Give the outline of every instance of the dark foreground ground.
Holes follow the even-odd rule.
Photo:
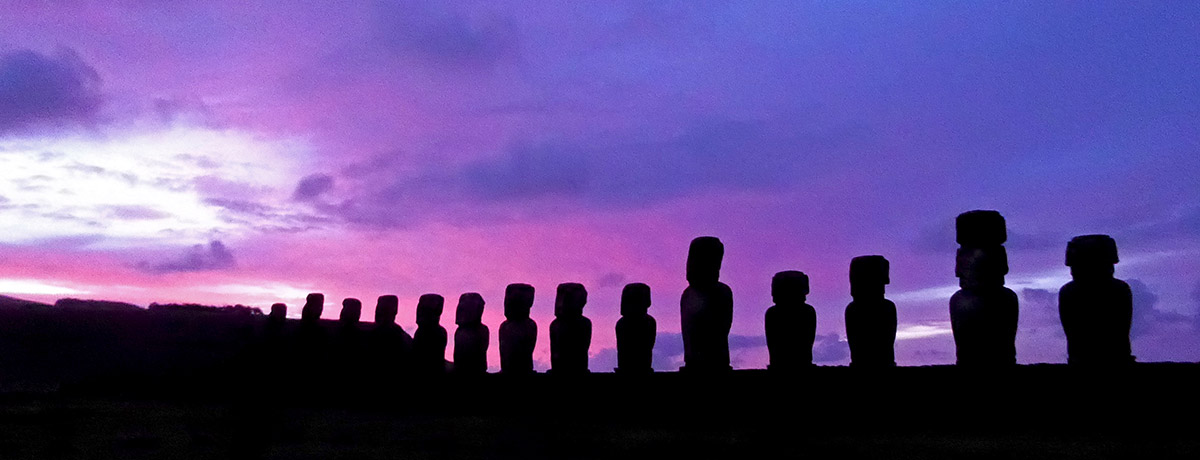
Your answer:
[[[375,385],[331,379],[260,376],[248,382],[95,382],[49,391],[0,395],[0,459],[92,458],[258,458],[281,459],[332,458],[917,458],[1200,458],[1198,364],[1140,364],[1120,371],[1082,372],[1059,365],[1024,366],[1001,372],[977,373],[951,367],[898,368],[884,372],[864,372],[843,367],[817,368],[803,375],[782,376],[760,371],[739,371],[720,379],[665,372],[635,379],[604,373],[575,378],[547,375],[512,378],[494,374],[474,379],[445,379]]]

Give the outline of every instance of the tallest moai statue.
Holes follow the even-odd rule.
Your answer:
[[[956,220],[957,241],[960,245],[956,259],[956,275],[960,280],[960,289],[950,299],[950,313],[958,364],[968,366],[998,366],[1016,364],[1015,339],[1018,323],[1018,300],[1016,294],[1004,286],[1004,277],[1008,272],[1007,254],[1003,244],[1006,240],[1005,219],[997,212],[977,210],[960,214]]]
[[[718,372],[731,370],[728,337],[731,328],[733,309],[731,288],[718,280],[724,251],[723,245],[717,237],[697,237],[691,242],[687,262],[687,277],[688,285],[681,298],[681,325],[684,348],[684,365],[680,370],[695,372]]]

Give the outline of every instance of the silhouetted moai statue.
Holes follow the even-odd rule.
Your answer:
[[[370,349],[369,354],[374,362],[370,365],[375,369],[373,373],[382,377],[389,377],[404,372],[410,363],[410,350],[413,340],[395,320],[398,310],[398,298],[394,295],[385,295],[378,298],[373,327],[371,331]]]
[[[339,323],[341,328],[346,329],[357,329],[361,318],[362,304],[360,300],[353,298],[344,298],[342,309],[339,316]]]
[[[353,298],[345,298],[342,303],[342,308],[340,312],[334,350],[334,365],[340,377],[344,378],[343,382],[363,371],[364,358],[363,353],[364,345],[360,327],[362,304],[360,300]]]
[[[1004,277],[1008,272],[1007,254],[1002,244],[1006,241],[1005,220],[997,211],[976,211],[960,214],[956,220],[957,241],[960,245],[956,259],[956,275],[960,278],[960,289],[950,299],[950,313],[957,354],[957,364],[968,366],[999,366],[1016,364],[1015,339],[1018,323],[1018,298],[1014,292],[1004,287]]]
[[[320,293],[311,293],[307,295],[305,304],[302,309],[301,324],[308,324],[310,325],[318,323],[323,312],[324,295]]]
[[[554,312],[555,318],[550,327],[551,357],[551,372],[561,375],[566,374],[580,374],[589,372],[588,365],[588,354],[592,333],[592,322],[582,314],[587,300],[587,292],[583,285],[578,283],[563,283],[558,285]]]
[[[536,345],[537,333],[537,324],[530,316],[530,312],[534,299],[535,290],[531,285],[514,283],[507,285],[504,302],[504,314],[506,319],[499,328],[499,342],[501,362],[501,372],[507,374],[528,374],[534,372],[532,354]]]
[[[281,335],[286,323],[286,305],[282,303],[274,303],[271,307],[266,320],[265,333],[270,340],[277,339]]]
[[[765,315],[765,330],[769,356],[768,370],[789,372],[804,369],[812,365],[812,353],[816,329],[816,313],[814,308],[805,302],[810,289],[809,278],[804,273],[797,271],[782,271],[772,277],[771,291],[775,305],[769,308]]]
[[[1130,287],[1125,282],[1114,277],[1115,265],[1119,260],[1115,241],[1107,235],[1086,235],[1073,238],[1067,246],[1066,263],[1070,268],[1073,280],[1065,284],[1059,292],[1059,307],[1060,317],[1068,342],[1068,363],[1082,365],[1115,365],[1132,363],[1135,358],[1131,355],[1130,332],[1132,316],[1132,299]]]
[[[482,316],[485,304],[484,299],[477,293],[464,293],[460,297],[456,313],[456,322],[458,326],[455,333],[454,364],[454,371],[459,374],[483,374],[487,372],[487,350],[489,343],[489,330],[486,325],[482,324]]]
[[[436,374],[445,372],[445,350],[447,345],[448,335],[446,329],[440,325],[440,318],[443,312],[444,300],[441,295],[433,294],[424,294],[419,298],[416,315],[417,326],[412,343],[415,370],[424,374]]]
[[[730,288],[718,280],[724,249],[719,239],[707,236],[695,238],[691,243],[687,261],[687,278],[689,285],[683,293],[681,300],[681,324],[685,365],[679,370],[693,372],[720,372],[731,370],[728,340],[733,315],[732,294]]]
[[[310,371],[321,369],[326,363],[327,352],[326,347],[326,332],[321,323],[321,316],[323,312],[324,295],[320,293],[311,293],[307,295],[299,325],[296,332],[297,342],[297,355],[294,360],[295,371],[306,369]]]
[[[648,312],[651,302],[650,289],[648,285],[641,283],[630,283],[625,286],[622,292],[620,310],[621,316],[616,325],[616,330],[618,357],[618,367],[614,370],[619,373],[637,374],[652,373],[653,348],[656,340],[656,321]]]
[[[890,284],[888,260],[881,255],[853,257],[850,267],[850,277],[852,301],[845,310],[845,323],[851,355],[851,365],[857,367],[889,367],[895,365],[894,347],[897,325],[897,312],[894,303],[884,298],[886,284]]]

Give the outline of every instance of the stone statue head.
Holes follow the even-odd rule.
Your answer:
[[[534,299],[535,288],[528,284],[516,283],[508,285],[505,290],[504,307],[504,314],[506,318],[516,320],[529,318]]]
[[[558,317],[581,316],[587,300],[587,292],[583,285],[579,283],[563,283],[558,285],[557,289],[554,315]]]
[[[776,305],[782,305],[800,303],[805,301],[810,289],[808,276],[800,271],[789,270],[776,273],[772,279],[771,290],[773,300]]]
[[[323,312],[324,295],[320,293],[311,293],[307,295],[305,304],[302,310],[302,315],[301,320],[309,322],[319,320]]]
[[[345,325],[350,325],[357,324],[361,318],[362,304],[360,300],[353,298],[345,298],[342,304],[342,309],[339,316],[339,321]]]
[[[459,325],[475,325],[481,323],[485,304],[484,300],[480,294],[471,292],[472,293],[465,293],[460,296],[456,311],[456,316],[455,323]]]
[[[643,283],[630,283],[623,288],[620,307],[620,312],[622,316],[631,315],[641,315],[646,313],[651,304],[650,287]]]
[[[378,298],[374,316],[376,325],[395,324],[395,319],[398,313],[398,298],[394,295],[383,295]]]
[[[419,297],[416,314],[416,318],[418,325],[438,325],[444,308],[444,299],[441,295],[435,294],[425,294]]]
[[[704,285],[718,282],[720,269],[724,251],[723,245],[718,238],[709,236],[696,237],[690,244],[687,262],[687,279],[690,284]]]

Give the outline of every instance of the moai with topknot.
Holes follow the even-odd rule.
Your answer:
[[[1114,277],[1115,264],[1119,262],[1115,240],[1106,235],[1086,235],[1073,238],[1067,245],[1066,265],[1070,267],[1072,280],[1064,285],[1059,292],[1059,309],[1061,322],[1068,341],[1068,363],[1076,365],[1107,366],[1131,363],[1135,360],[1131,353],[1130,334],[1132,315],[1132,297],[1130,287],[1123,281]]]
[[[501,364],[501,372],[505,374],[529,374],[534,372],[532,355],[536,344],[537,334],[537,323],[529,316],[533,304],[535,291],[532,285],[515,283],[506,287],[504,302],[504,309],[505,321],[501,324],[499,332],[499,341]]]
[[[417,371],[424,374],[435,374],[445,372],[445,351],[448,339],[448,334],[445,328],[440,325],[440,318],[443,312],[444,304],[444,299],[441,295],[433,294],[424,294],[419,299],[416,314],[417,328],[414,334],[412,344],[414,359],[414,364]]]
[[[956,259],[956,275],[960,280],[960,289],[950,299],[950,313],[958,364],[966,366],[997,366],[1012,365],[1016,362],[1015,339],[1018,323],[1018,299],[1015,293],[1004,286],[1004,277],[1008,272],[1007,254],[1003,244],[1006,240],[1006,228],[1004,218],[996,211],[975,210],[959,215],[956,220],[957,241],[960,245]]]
[[[454,370],[456,374],[470,375],[485,374],[487,370],[487,350],[489,343],[489,328],[481,322],[485,304],[481,295],[477,293],[464,293],[460,297],[456,312],[456,321],[457,327],[455,335],[454,360]]]
[[[851,356],[851,367],[895,367],[894,348],[897,326],[897,313],[895,304],[885,298],[885,286],[890,283],[889,274],[889,262],[882,255],[853,257],[850,267],[850,278],[852,301],[845,310],[845,323]]]
[[[405,371],[410,362],[410,351],[413,340],[395,320],[398,313],[398,298],[394,295],[386,295],[378,297],[374,317],[374,324],[371,330],[370,349],[369,354],[374,362],[370,365],[375,369],[375,375],[386,376],[391,376]]]
[[[798,271],[782,271],[772,277],[771,292],[775,305],[769,308],[765,315],[765,330],[769,356],[768,370],[789,372],[809,368],[812,364],[812,353],[816,329],[816,313],[814,308],[805,302],[810,289],[808,275]]]
[[[630,283],[625,286],[622,292],[620,308],[621,317],[616,324],[618,366],[614,371],[624,374],[645,374],[652,373],[653,348],[656,340],[656,321],[648,312],[651,302],[650,287],[642,283]]]
[[[722,372],[731,370],[728,337],[732,323],[733,308],[732,293],[729,287],[718,280],[724,251],[722,242],[714,236],[697,237],[691,242],[687,262],[687,276],[688,286],[681,297],[681,329],[684,348],[684,366],[679,370],[690,372]]]
[[[563,283],[558,285],[554,311],[555,317],[550,326],[551,364],[551,372],[559,375],[588,373],[588,352],[592,335],[592,325],[590,320],[583,315],[583,310],[587,300],[587,292],[583,285],[578,283]]]

